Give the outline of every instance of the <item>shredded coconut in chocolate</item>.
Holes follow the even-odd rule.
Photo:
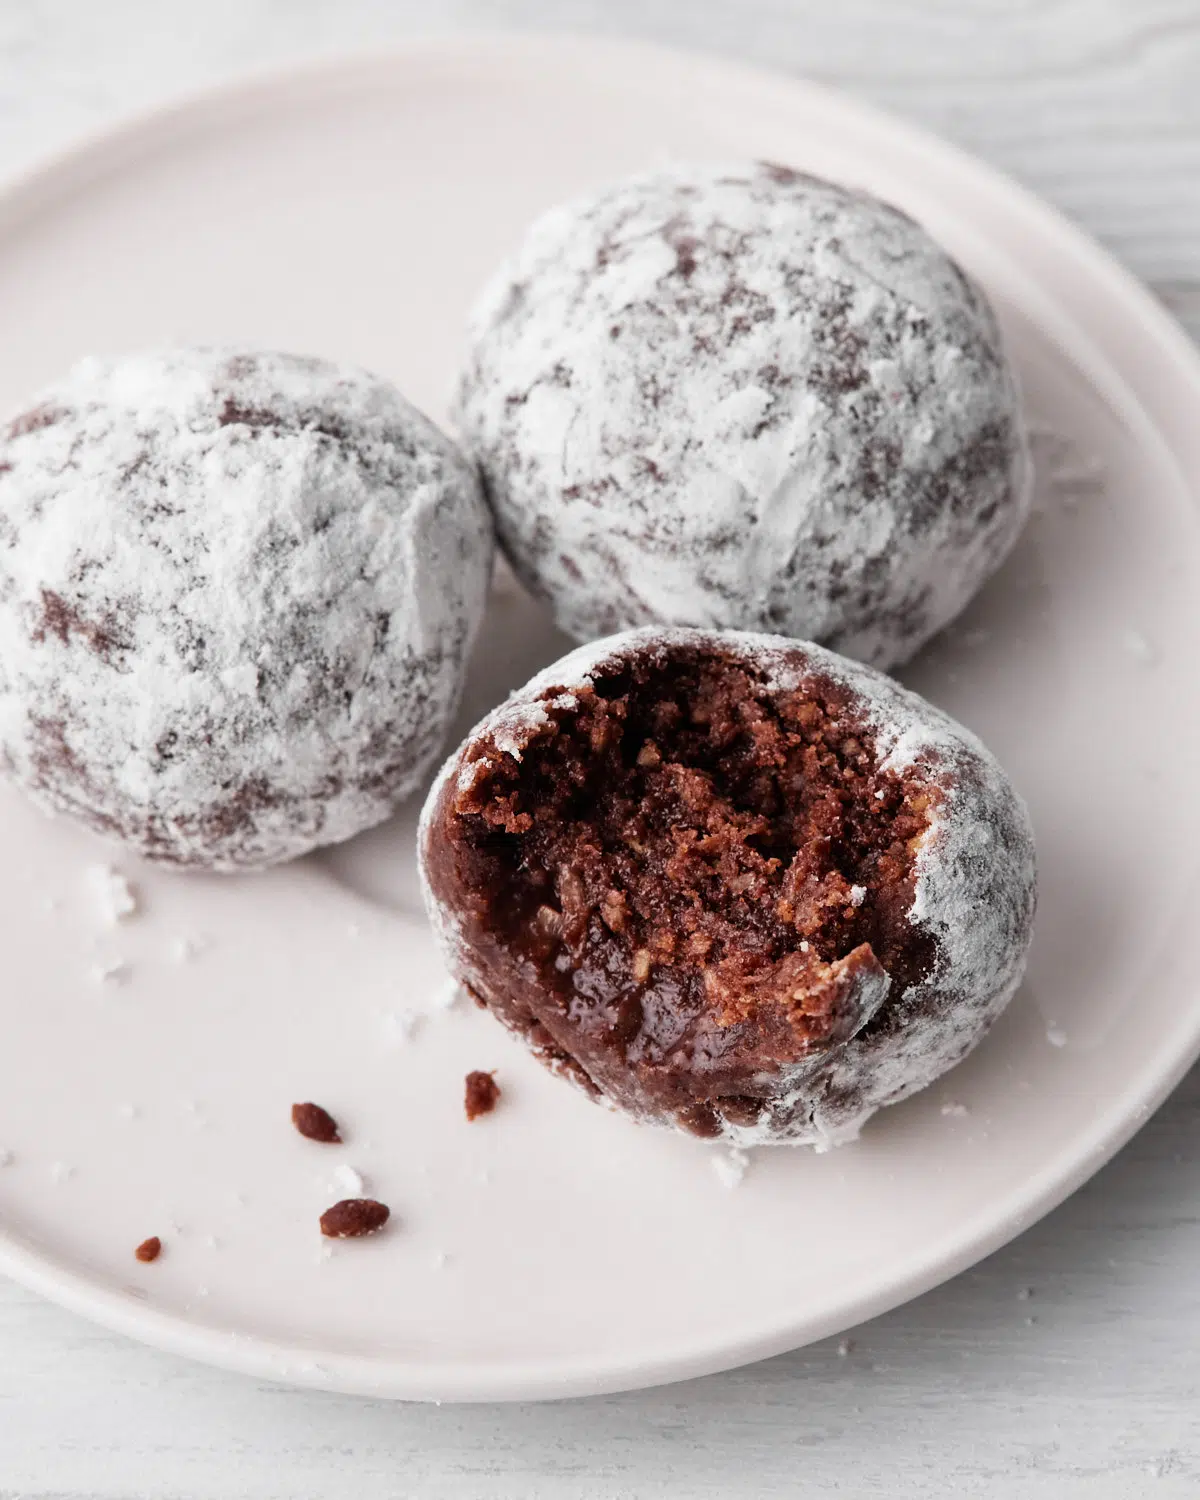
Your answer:
[[[925,1086],[968,1053],[1012,996],[1023,972],[1035,905],[1034,847],[1026,810],[992,756],[967,730],[881,674],[818,647],[762,635],[641,629],[582,648],[550,667],[486,718],[444,768],[426,804],[418,842],[429,913],[452,970],[472,994],[557,1072],[637,1117],[743,1146],[782,1141],[826,1146],[853,1137],[873,1112]]]
[[[551,603],[560,626],[581,640],[650,623],[766,630],[813,640],[881,667],[901,662],[960,611],[1013,545],[1029,508],[1029,464],[1014,380],[986,297],[918,224],[870,196],[770,164],[724,168],[684,166],[636,178],[542,216],[485,293],[474,315],[459,403],[459,424],[479,460],[505,552],[524,584]]]
[[[220,869],[266,865],[342,839],[380,820],[416,784],[438,749],[458,698],[464,658],[482,610],[491,558],[491,533],[474,474],[452,444],[386,382],[363,371],[290,355],[226,349],[184,349],[82,363],[8,424],[0,445],[0,756],[8,773],[47,809],[65,811],[155,860]]]

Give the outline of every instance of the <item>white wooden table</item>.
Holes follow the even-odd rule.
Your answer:
[[[848,1354],[833,1341],[735,1373],[658,1391],[550,1406],[471,1408],[398,1407],[261,1386],[133,1346],[0,1282],[0,1500],[68,1496],[263,1500],[315,1495],[470,1500],[489,1497],[830,1496],[997,1498],[1200,1496],[1200,1072],[1195,1073],[1116,1161],[1066,1205],[988,1262],[913,1304],[855,1331]],[[620,0],[0,0],[0,171],[9,170],[118,113],[248,66],[463,26],[609,30],[755,60],[835,83],[924,123],[1016,175],[1102,239],[1200,335],[1200,0]]]

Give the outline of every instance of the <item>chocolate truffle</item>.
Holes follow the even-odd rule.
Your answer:
[[[774,165],[682,166],[636,178],[544,215],[484,295],[473,318],[459,401],[459,423],[481,466],[503,549],[525,585],[552,605],[558,625],[580,640],[653,623],[770,631],[810,639],[883,668],[904,661],[959,612],[1010,550],[1029,509],[1029,464],[1014,378],[985,294],[915,221],[871,196]]]
[[[388,383],[364,371],[291,355],[228,349],[184,349],[83,362],[9,422],[0,439],[0,760],[10,776],[45,808],[68,813],[153,860],[223,870],[268,865],[354,834],[384,818],[434,760],[458,698],[466,653],[482,609],[492,553],[491,527],[473,470],[450,442]]]
[[[743,1145],[782,1142],[830,1145],[854,1137],[871,1113],[924,1087],[970,1052],[1016,990],[1024,967],[1035,903],[1034,845],[1026,810],[993,757],[969,732],[892,680],[819,647],[750,633],[640,629],[581,648],[546,670],[485,719],[444,768],[424,808],[419,845],[429,911],[452,970],[473,996],[553,1069],[636,1118]]]

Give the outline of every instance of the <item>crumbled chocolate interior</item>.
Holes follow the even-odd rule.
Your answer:
[[[841,686],[815,675],[786,697],[770,693],[746,662],[695,650],[663,658],[627,658],[565,701],[552,689],[543,696],[553,728],[514,758],[482,739],[470,756],[477,769],[462,780],[453,805],[458,876],[472,893],[475,918],[495,944],[535,969],[571,1022],[636,1064],[654,1066],[686,1055],[693,1067],[713,1064],[749,1040],[764,1063],[793,1060],[840,1040],[862,1025],[853,997],[870,978],[907,987],[927,973],[934,957],[931,937],[910,922],[915,857],[937,796],[919,775],[881,771],[873,737]]]

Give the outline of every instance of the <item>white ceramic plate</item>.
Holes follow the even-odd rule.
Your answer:
[[[1014,558],[961,624],[908,674],[914,684],[984,735],[1030,802],[1041,845],[1042,907],[1029,981],[1001,1024],[966,1064],[924,1095],[877,1118],[857,1145],[823,1156],[783,1148],[759,1153],[736,1191],[719,1181],[710,1147],[633,1127],[548,1077],[482,1014],[435,1008],[444,983],[419,909],[412,862],[413,806],[383,830],[297,866],[251,879],[176,877],[117,861],[138,887],[143,909],[116,930],[104,929],[87,885],[87,868],[112,856],[91,838],[0,793],[0,1149],[0,1268],[70,1307],[152,1343],[242,1370],[336,1389],[414,1398],[526,1398],[627,1388],[712,1371],[827,1335],[925,1290],[1004,1242],[1079,1184],[1125,1140],[1200,1051],[1200,1013],[1189,936],[1196,893],[1200,374],[1194,350],[1146,294],[1061,219],[982,167],[899,124],[816,87],[667,54],[592,41],[449,41],[237,87],[138,122],[48,166],[0,199],[0,401],[7,407],[81,354],[168,341],[250,340],[357,361],[390,375],[435,416],[443,415],[468,299],[532,214],[566,194],[671,156],[775,158],[873,188],[918,215],[991,288],[1023,375],[1037,436],[1040,508]],[[464,723],[562,648],[528,603],[499,592],[474,671]],[[389,1233],[323,1254],[316,1217],[335,1196],[333,1166],[350,1164],[396,1213]],[[348,1132],[342,1149],[305,1143],[289,1126],[289,1104],[311,1097],[334,1111]],[[461,1116],[462,1077],[469,1068],[498,1068],[505,1098],[496,1115],[468,1127]],[[139,1266],[132,1247],[152,1233],[167,1245],[158,1264]],[[95,965],[128,962],[126,983],[96,981]]]

